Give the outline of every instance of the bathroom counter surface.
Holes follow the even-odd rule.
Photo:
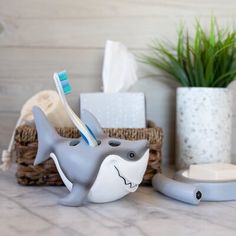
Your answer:
[[[6,172],[0,172],[0,209],[1,215],[0,219],[1,235],[6,236],[14,236],[22,235],[26,236],[39,235],[62,236],[87,235],[106,236],[104,235],[115,236],[127,235],[138,236],[144,235],[152,236],[179,235],[183,236],[188,235],[195,236],[212,235],[216,236],[221,235],[236,235],[236,202],[203,202],[198,206],[193,206],[172,200],[156,192],[150,187],[140,187],[138,191],[118,201],[104,204],[89,204],[81,208],[64,207],[57,204],[57,200],[61,197],[65,195],[67,191],[65,187],[28,187],[19,186],[16,182],[13,170]]]

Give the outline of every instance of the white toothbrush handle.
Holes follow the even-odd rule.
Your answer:
[[[81,121],[70,107],[68,104],[65,104],[65,106],[69,114],[69,117],[70,115],[72,121],[75,125],[80,131],[87,139],[89,143],[89,145],[94,147],[97,146],[97,142],[88,130],[88,129],[85,124]]]
[[[60,81],[58,81],[58,77],[56,73],[54,75],[54,79],[59,95],[64,106],[67,111],[67,112],[71,119],[74,124],[83,135],[85,136],[89,143],[89,145],[94,147],[97,146],[97,142],[95,139],[88,130],[88,129],[86,126],[78,117],[70,107],[68,104],[61,86]]]

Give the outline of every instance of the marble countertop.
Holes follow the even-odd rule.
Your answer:
[[[156,192],[150,187],[140,187],[137,192],[133,193],[122,199],[116,202],[101,204],[89,204],[83,207],[78,208],[64,207],[57,204],[57,200],[67,192],[66,187],[26,187],[20,186],[15,182],[14,169],[8,172],[0,172],[0,228],[2,236],[11,236],[20,235],[29,236],[39,235],[62,236],[67,235],[72,236],[76,235],[117,236],[128,235],[137,236],[145,235],[152,236],[179,235],[183,236],[186,235],[197,236],[202,235],[213,236],[223,235],[236,235],[236,202],[221,202],[217,203],[209,202],[203,202],[198,206],[193,206],[172,200]]]

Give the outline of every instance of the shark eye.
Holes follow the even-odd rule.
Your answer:
[[[136,156],[135,152],[132,151],[128,153],[128,158],[132,160],[134,160]]]
[[[110,142],[109,140],[109,145],[113,147],[121,146],[120,145],[121,143],[120,142],[115,140],[111,140]]]

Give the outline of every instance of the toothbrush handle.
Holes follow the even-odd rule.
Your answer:
[[[94,147],[97,146],[97,142],[88,130],[88,129],[84,123],[78,118],[74,112],[69,106],[66,102],[65,106],[68,112],[71,119],[74,124],[86,138],[88,140],[89,144],[89,145]]]
[[[67,111],[67,112],[75,126],[76,126],[81,133],[87,140],[89,144],[89,145],[94,147],[97,146],[97,142],[96,140],[91,134],[86,126],[78,117],[70,107],[68,104],[61,86],[60,82],[59,82],[56,74],[54,74],[54,79],[56,86],[57,89],[62,102],[64,106]]]

